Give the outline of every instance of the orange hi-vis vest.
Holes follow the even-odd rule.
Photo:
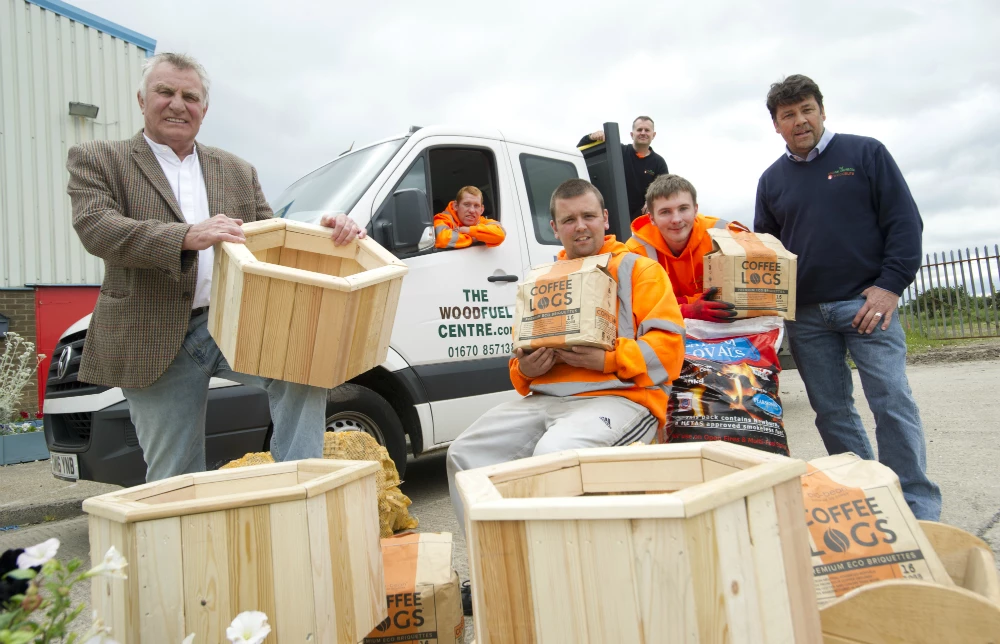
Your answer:
[[[712,228],[724,228],[729,224],[725,220],[700,214],[696,215],[687,245],[680,255],[675,257],[670,250],[665,240],[648,213],[634,220],[631,227],[633,234],[626,244],[631,252],[656,260],[667,271],[674,294],[679,304],[689,304],[701,298],[703,294],[704,256],[713,250],[713,243],[706,230]]]
[[[458,232],[457,229],[463,225],[458,219],[455,201],[451,201],[445,211],[435,215],[433,221],[437,248],[464,248],[470,246],[475,241],[480,241],[491,247],[500,245],[505,240],[505,232],[503,228],[497,221],[481,216],[477,224],[470,226],[468,234]]]
[[[511,358],[509,365],[511,380],[516,390],[525,396],[531,393],[558,396],[590,396],[613,395],[622,396],[647,408],[659,423],[659,427],[664,427],[671,382],[679,376],[684,356],[684,327],[680,310],[665,274],[653,261],[629,252],[625,244],[618,242],[614,236],[607,236],[598,254],[613,253],[607,268],[617,283],[618,304],[616,349],[606,352],[603,373],[559,362],[548,372],[536,378],[528,378],[520,371],[518,358]],[[565,251],[560,251],[558,259],[566,259]]]

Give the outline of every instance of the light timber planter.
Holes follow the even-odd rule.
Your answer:
[[[920,525],[956,586],[948,586],[917,580],[885,580],[857,588],[827,605],[820,611],[825,644],[938,644],[942,642],[993,643],[1000,641],[1000,588],[994,556],[988,544],[982,540],[955,527],[935,522],[920,521]]]
[[[384,362],[386,358],[402,281],[409,268],[369,238],[338,247],[331,241],[329,228],[279,219],[272,219],[243,225],[246,244],[220,243],[216,249],[208,327],[231,368],[239,372],[328,388],[332,388]]]
[[[744,447],[716,442],[567,451],[459,473],[456,480],[465,511],[477,644],[559,643],[754,642],[820,642],[821,636],[800,482],[806,463]]]
[[[271,642],[357,643],[387,616],[380,545],[375,473],[381,467],[375,462],[311,459],[180,476],[88,499],[82,505],[89,516],[90,556],[96,565],[112,544],[128,560],[127,580],[93,579],[91,604],[120,642],[177,643],[193,631],[197,642],[226,642],[225,629],[241,611],[260,610],[268,615],[272,630]]]

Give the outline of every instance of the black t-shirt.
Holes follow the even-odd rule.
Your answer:
[[[638,157],[632,144],[622,144],[623,166],[625,178],[630,219],[634,220],[639,216],[645,201],[645,193],[651,183],[658,176],[670,173],[666,161],[651,148],[648,155],[642,158]],[[595,143],[586,135],[578,142],[578,147]]]

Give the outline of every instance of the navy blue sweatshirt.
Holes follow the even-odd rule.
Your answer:
[[[813,304],[854,298],[873,285],[899,295],[911,284],[921,263],[922,220],[904,178],[885,146],[873,138],[836,133],[821,154],[810,162],[796,162],[783,155],[762,174],[758,184],[753,230],[777,236],[787,249],[798,255],[797,300],[798,304]]]

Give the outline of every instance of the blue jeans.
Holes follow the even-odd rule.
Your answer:
[[[797,306],[796,321],[787,323],[790,347],[816,418],[815,422],[829,454],[852,452],[866,459],[875,459],[872,448],[854,404],[852,375],[845,358],[848,350],[856,365],[869,406],[875,418],[879,461],[893,470],[899,478],[905,497],[917,519],[938,521],[941,507],[941,490],[926,476],[926,446],[919,413],[906,378],[906,355],[905,334],[895,314],[886,332],[879,325],[870,335],[860,334],[850,324],[866,300],[861,297],[850,300]]]
[[[181,474],[199,472],[206,470],[205,443],[205,420],[210,379],[214,376],[265,389],[268,395],[271,417],[274,427],[270,448],[276,462],[322,457],[327,389],[233,372],[207,329],[208,313],[191,319],[185,339],[173,362],[157,381],[145,388],[122,388],[147,466],[147,483]]]

